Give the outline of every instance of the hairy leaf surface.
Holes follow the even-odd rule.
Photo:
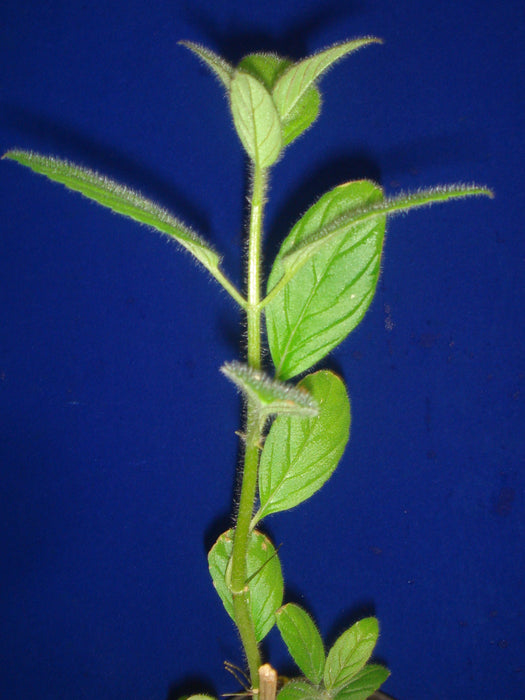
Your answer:
[[[89,169],[75,165],[65,160],[40,155],[30,152],[13,150],[5,153],[4,158],[12,159],[51,179],[118,213],[169,235],[196,257],[203,265],[213,273],[218,270],[220,259],[216,252],[190,229],[175,218],[170,213],[139,193]]]
[[[242,71],[236,70],[232,79],[230,89],[230,103],[235,126],[240,139],[246,151],[252,160],[262,168],[268,167],[276,161],[280,154],[282,146],[282,126],[277,110],[270,94],[262,83],[250,74]]]
[[[383,215],[394,215],[408,212],[413,209],[429,206],[436,203],[442,203],[454,199],[460,199],[469,196],[486,196],[493,198],[493,192],[484,186],[459,184],[423,189],[409,193],[402,193],[393,197],[364,203],[361,207],[352,207],[349,211],[342,214],[340,218],[320,230],[298,239],[295,245],[287,251],[284,260],[285,268],[295,270],[311,258],[325,243],[340,236],[342,229],[350,225],[358,225],[375,219]],[[352,185],[357,183],[347,183]]]
[[[367,37],[336,45],[293,64],[283,74],[275,84],[272,95],[280,115],[284,123],[291,119],[301,100],[309,89],[314,87],[316,80],[336,61],[346,55],[368,44],[379,41],[378,39]]]
[[[276,624],[292,658],[303,673],[313,684],[317,685],[322,681],[325,662],[325,654],[323,642],[319,632],[313,620],[305,610],[296,604],[289,603],[278,610],[276,614]]]
[[[350,421],[350,406],[344,383],[332,372],[323,370],[305,377],[298,386],[307,390],[320,408],[317,418],[302,418],[294,416],[278,416],[273,423],[266,439],[261,457],[259,471],[259,491],[260,507],[254,519],[254,523],[270,514],[294,507],[314,494],[326,481],[334,471],[343,453],[349,437]]]
[[[220,56],[209,49],[205,47],[190,41],[180,41],[179,43],[189,49],[202,60],[223,84],[227,91],[229,90],[234,68]]]
[[[282,603],[283,591],[283,581],[280,563],[274,547],[270,540],[260,532],[254,531],[250,534],[247,559],[247,582],[250,594],[250,604],[257,641],[261,641],[275,624],[275,613]],[[230,617],[234,620],[233,598],[228,583],[228,567],[233,547],[233,530],[229,530],[220,536],[208,554],[208,564],[213,583]]]
[[[241,71],[250,74],[264,85],[270,94],[274,85],[278,78],[291,63],[289,60],[272,53],[254,53],[246,56],[242,59],[237,68]]]
[[[328,690],[334,691],[347,685],[365,665],[370,657],[378,639],[379,631],[378,623],[376,618],[370,617],[359,621],[353,625],[337,639],[328,654],[324,671],[324,684]]]
[[[292,111],[282,123],[282,130],[283,146],[287,146],[310,126],[319,114],[321,99],[320,93],[316,86],[312,84],[298,99]],[[276,82],[286,69],[292,65],[291,61],[272,54],[251,54],[243,59],[239,65],[239,69],[249,73],[263,83],[267,90],[271,93]]]
[[[309,368],[339,344],[360,321],[373,298],[379,273],[381,252],[385,229],[386,217],[381,215],[359,224],[339,225],[337,235],[328,240],[296,268],[287,269],[285,265],[286,256],[306,238],[321,232],[350,211],[382,199],[382,190],[372,182],[358,181],[339,186],[326,194],[305,213],[284,241],[274,262],[268,282],[268,293],[285,275],[290,274],[288,281],[266,307],[266,322],[269,346],[278,377],[288,379]]]
[[[257,404],[261,417],[279,414],[313,417],[318,415],[318,407],[312,396],[306,390],[273,379],[262,371],[253,368],[243,363],[232,361],[223,365],[220,370],[249,397]]]

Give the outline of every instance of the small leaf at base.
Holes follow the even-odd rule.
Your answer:
[[[277,700],[329,700],[323,690],[302,679],[293,679],[285,684],[278,694]]]
[[[389,670],[381,665],[371,664],[367,664],[355,675],[348,685],[345,686],[335,695],[334,700],[367,700],[386,681],[390,674]]]
[[[324,684],[327,689],[334,692],[346,686],[366,664],[377,642],[379,631],[377,619],[373,617],[369,617],[357,622],[338,638],[328,653],[324,671]]]
[[[318,685],[322,681],[325,662],[325,655],[323,641],[315,624],[306,611],[296,604],[289,603],[279,609],[276,614],[276,624],[292,658],[303,673],[313,684]]]

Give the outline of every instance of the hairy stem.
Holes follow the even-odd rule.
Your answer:
[[[258,669],[261,665],[261,659],[255,634],[255,630],[249,603],[249,588],[247,582],[247,558],[250,533],[250,522],[253,514],[256,494],[260,444],[263,426],[256,404],[248,399],[246,409],[245,447],[240,499],[234,537],[232,556],[231,582],[235,619],[247,659],[253,689],[257,689],[259,685]],[[247,268],[247,360],[249,365],[257,369],[261,368],[261,321],[260,298],[261,276],[261,246],[263,213],[267,180],[267,171],[254,164],[252,185]]]

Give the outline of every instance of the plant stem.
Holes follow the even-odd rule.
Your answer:
[[[247,558],[250,535],[250,523],[253,514],[256,494],[260,444],[263,425],[256,403],[248,399],[246,409],[245,447],[240,499],[234,536],[230,587],[232,591],[235,619],[241,638],[248,664],[253,689],[259,688],[259,677],[258,672],[261,662],[249,601],[249,588],[246,582],[247,576]],[[247,360],[249,365],[257,369],[261,368],[261,319],[260,298],[261,276],[261,246],[263,213],[267,180],[267,171],[254,164],[252,185],[247,268]]]

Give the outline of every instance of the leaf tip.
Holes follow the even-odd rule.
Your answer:
[[[20,152],[19,150],[15,149],[10,149],[4,153],[1,157],[2,161],[7,159],[12,160],[16,160],[17,156]]]

